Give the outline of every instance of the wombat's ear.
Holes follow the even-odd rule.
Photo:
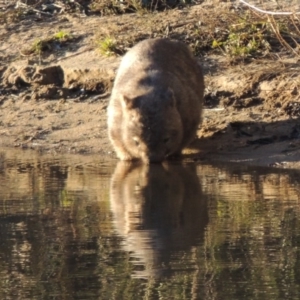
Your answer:
[[[130,107],[132,103],[131,104],[131,99],[128,97],[124,95],[121,95],[121,100],[122,104],[124,107],[125,108],[130,108]]]
[[[127,96],[123,95],[121,95],[122,103],[124,107],[124,108],[131,109],[137,108],[139,105],[139,99],[138,97],[134,98],[131,98]]]

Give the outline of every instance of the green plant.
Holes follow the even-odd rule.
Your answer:
[[[36,40],[35,40],[31,48],[31,52],[35,53],[36,54],[41,54],[42,50],[43,52],[44,42],[42,40],[38,39]]]
[[[114,39],[110,37],[106,37],[104,40],[97,42],[98,46],[99,46],[99,50],[102,55],[109,56],[113,55],[118,54],[117,44],[115,40]]]
[[[262,52],[266,52],[270,50],[270,46],[266,38],[270,31],[267,22],[252,22],[247,20],[240,20],[239,24],[234,24],[229,27],[228,34],[221,38],[212,40],[212,48],[217,48],[221,49],[228,55],[232,57],[245,57],[261,53]]]
[[[60,31],[56,33],[53,36],[54,39],[56,40],[63,41],[71,38],[71,35],[68,33],[64,31]]]
[[[61,46],[67,46],[69,42],[74,40],[72,36],[68,33],[64,31],[59,31],[52,36],[38,39],[35,40],[29,48],[24,50],[22,54],[29,55],[34,54],[41,55],[43,52],[50,51],[50,52],[56,49],[56,45],[58,41],[59,42]]]

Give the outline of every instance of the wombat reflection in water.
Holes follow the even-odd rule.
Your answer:
[[[164,39],[149,39],[139,43],[124,56],[117,73],[108,109],[108,125],[109,137],[114,147],[118,157],[122,160],[128,160],[141,159],[146,162],[159,162],[173,154],[180,154],[181,150],[191,142],[195,136],[201,117],[204,87],[203,77],[201,69],[187,46],[181,42]]]

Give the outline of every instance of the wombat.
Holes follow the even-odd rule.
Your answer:
[[[194,139],[201,117],[204,88],[204,81],[201,69],[188,47],[181,42],[167,39],[149,39],[141,42],[128,51],[122,60],[116,76],[108,109],[108,127],[109,137],[119,159],[124,160],[130,160],[141,159],[145,162],[160,162],[171,155],[177,154]]]

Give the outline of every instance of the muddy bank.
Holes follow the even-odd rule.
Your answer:
[[[282,167],[298,167],[300,140],[300,126],[298,118],[297,91],[289,87],[290,83],[289,77],[276,74],[264,80],[258,77],[253,65],[252,75],[249,69],[242,76],[239,68],[234,74],[234,68],[230,68],[230,75],[224,74],[206,75],[206,105],[204,111],[202,124],[198,131],[198,137],[189,149],[185,151],[184,158],[196,160],[222,160]],[[39,151],[54,153],[73,153],[98,154],[104,157],[111,158],[115,157],[107,137],[106,116],[106,109],[109,97],[110,85],[102,93],[96,93],[88,87],[90,81],[85,85],[75,80],[80,88],[68,88],[69,84],[68,79],[69,73],[60,67],[30,68],[31,77],[26,73],[28,66],[12,71],[8,68],[4,74],[4,82],[17,90],[21,85],[28,85],[24,92],[2,96],[0,131],[1,137],[1,146],[35,149]],[[111,77],[106,76],[110,72],[105,72],[105,80],[94,81],[94,84],[111,83],[115,74],[111,70]],[[86,78],[100,78],[99,74],[95,77],[95,72],[86,70],[85,74]],[[269,90],[271,85],[276,86],[277,93]],[[29,94],[28,89],[33,89]],[[78,76],[82,80],[84,76]]]
[[[187,35],[191,36],[200,17],[210,16],[213,22],[217,19],[217,13],[212,7],[199,5],[191,8],[157,13],[146,18],[137,14],[99,18],[94,16],[86,18],[70,16],[62,16],[44,23],[32,22],[23,22],[7,24],[0,29],[2,39],[0,73],[0,147],[14,147],[52,153],[71,153],[96,154],[106,159],[116,159],[106,133],[106,109],[113,80],[122,54],[133,44],[141,39],[155,36],[154,29],[162,22],[160,29],[165,29],[164,25],[173,24],[172,31],[168,37],[188,40]],[[184,153],[184,159],[199,161],[206,160],[232,161],[252,164],[291,168],[299,168],[300,152],[300,125],[299,121],[300,109],[299,92],[300,74],[297,59],[286,53],[231,64],[223,54],[205,52],[205,39],[201,49],[196,53],[205,73],[205,106],[202,124],[199,128],[196,141]],[[55,50],[46,52],[42,55],[24,54],[36,37],[45,35],[45,29],[50,35],[63,29],[78,37],[66,46],[60,46]],[[127,47],[121,49],[120,55],[106,57],[100,54],[95,44],[100,34],[110,35],[115,34],[121,41],[128,40]],[[166,36],[165,31],[161,31],[157,36]],[[187,22],[180,22],[183,15]],[[191,44],[194,51],[195,45]]]

